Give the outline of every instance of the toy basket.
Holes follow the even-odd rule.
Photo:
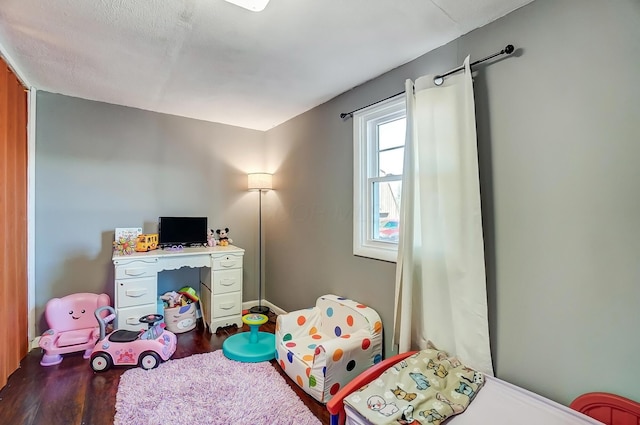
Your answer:
[[[189,331],[196,327],[196,303],[191,303],[184,306],[180,306],[171,308],[167,307],[164,308],[164,320],[166,325],[166,329],[174,333],[181,333]]]

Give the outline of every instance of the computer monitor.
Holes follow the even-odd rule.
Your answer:
[[[159,223],[158,227],[159,237],[159,242],[161,246],[174,245],[181,245],[185,246],[207,244],[207,217],[159,217]]]

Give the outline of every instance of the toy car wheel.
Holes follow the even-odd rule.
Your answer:
[[[91,356],[91,362],[90,362],[92,369],[96,372],[100,372],[108,370],[113,364],[113,362],[110,355],[105,353],[97,353]]]
[[[139,366],[144,369],[147,370],[155,368],[159,365],[161,360],[157,353],[150,351],[142,353],[139,359]]]

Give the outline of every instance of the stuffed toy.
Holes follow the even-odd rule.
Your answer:
[[[217,229],[216,232],[218,236],[218,244],[221,246],[226,246],[234,242],[228,237],[229,229],[230,228],[226,228],[224,229]]]
[[[169,291],[171,292],[167,292],[161,296],[160,297],[161,300],[165,301],[169,308],[174,308],[174,307],[183,305],[183,295],[175,291]]]
[[[215,238],[215,232],[212,230],[214,229],[208,229],[207,232],[207,246],[211,247],[215,247],[217,245],[217,241]]]

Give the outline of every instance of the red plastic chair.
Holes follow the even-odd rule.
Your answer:
[[[585,414],[608,425],[640,425],[640,403],[631,400],[614,394],[599,392],[593,392],[578,396],[568,407]]]

